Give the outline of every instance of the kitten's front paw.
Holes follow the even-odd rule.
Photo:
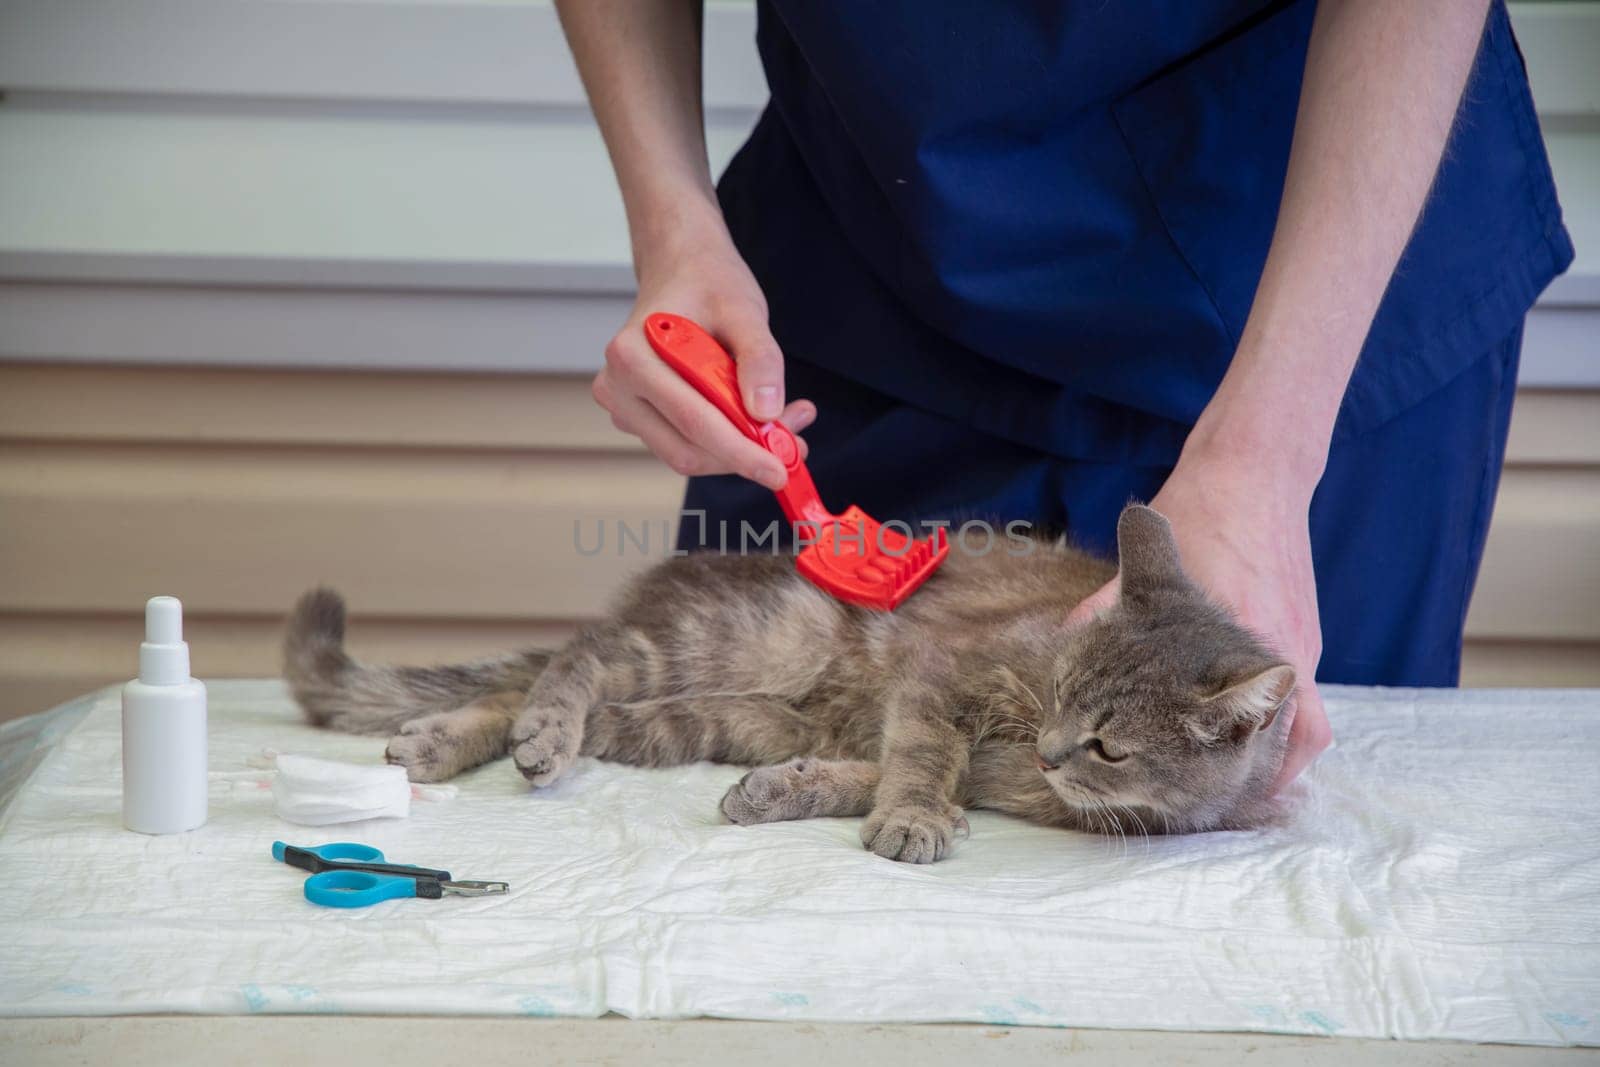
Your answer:
[[[513,761],[520,773],[536,787],[549,785],[565,774],[575,761],[581,740],[576,730],[561,714],[530,709],[520,716],[512,728],[511,741]]]
[[[925,807],[907,806],[874,809],[867,817],[862,827],[861,838],[866,848],[882,857],[908,863],[931,863],[943,858],[948,854],[956,837],[968,831],[967,822],[960,808],[953,805],[946,805],[943,811]]]
[[[449,712],[436,715],[424,716],[402,724],[400,732],[389,740],[385,753],[386,762],[405,768],[409,780],[418,783],[442,782],[456,775],[462,769],[450,727]]]
[[[385,759],[387,763],[405,768],[408,780],[419,783],[441,782],[452,776],[453,771],[440,761],[434,739],[419,734],[401,734],[391,738],[385,752]]]
[[[803,787],[810,760],[799,759],[783,764],[758,768],[748,773],[724,795],[720,805],[722,813],[732,824],[747,825],[788,820],[808,817],[804,803]]]

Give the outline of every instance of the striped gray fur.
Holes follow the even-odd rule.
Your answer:
[[[1052,826],[1100,832],[1183,832],[1254,825],[1270,812],[1269,790],[1285,744],[1294,672],[1184,577],[1167,522],[1149,508],[1129,506],[1118,525],[1124,593],[1119,604],[1092,622],[1067,625],[1070,610],[1116,572],[1112,564],[1061,544],[1037,544],[1029,554],[953,555],[895,614],[875,613],[840,603],[803,580],[785,557],[698,555],[669,559],[630,582],[604,617],[557,650],[513,652],[455,667],[359,666],[343,651],[344,603],[328,589],[312,590],[295,607],[285,642],[285,675],[312,723],[348,732],[393,734],[387,754],[417,781],[437,781],[506,755],[535,787],[557,781],[580,755],[650,767],[708,760],[756,767],[723,799],[722,812],[736,824],[827,816],[864,816],[862,841],[881,856],[927,863],[947,855],[965,824],[963,807],[988,807]]]

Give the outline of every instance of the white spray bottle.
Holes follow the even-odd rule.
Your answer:
[[[182,605],[175,597],[157,596],[146,602],[146,637],[140,648],[139,678],[124,685],[122,699],[123,822],[128,829],[146,834],[164,834],[188,831],[204,824],[207,817],[207,695],[204,685],[190,676],[189,648],[182,638]]]

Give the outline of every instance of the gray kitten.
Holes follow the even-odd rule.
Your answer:
[[[1206,598],[1183,573],[1168,522],[1149,508],[1132,505],[1118,521],[1122,590],[1119,604],[1092,622],[1067,626],[1070,610],[1117,572],[1113,564],[1070,548],[1039,544],[1031,554],[951,555],[935,575],[893,615],[847,606],[805,581],[787,557],[698,554],[667,560],[629,583],[608,615],[555,652],[525,651],[456,667],[361,667],[343,652],[344,606],[337,593],[315,589],[297,603],[285,641],[286,677],[312,723],[354,733],[393,733],[386,755],[417,781],[438,781],[508,754],[532,785],[545,786],[565,774],[579,755],[652,767],[704,760],[757,766],[722,798],[722,812],[738,825],[827,816],[865,816],[861,840],[879,856],[920,864],[941,859],[965,824],[962,807],[988,808],[1053,826],[1110,832],[1125,818],[1147,832],[1186,832],[1253,825],[1263,816],[1284,749],[1294,670]]]

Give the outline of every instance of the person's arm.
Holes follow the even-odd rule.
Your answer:
[[[1289,657],[1301,686],[1280,786],[1295,777],[1332,739],[1313,677],[1322,648],[1307,522],[1310,500],[1325,467],[1335,418],[1376,309],[1416,222],[1438,166],[1484,27],[1489,0],[1321,0],[1315,16],[1283,197],[1270,250],[1239,347],[1221,385],[1189,436],[1178,465],[1152,504],[1172,521],[1186,570]],[[1076,613],[1086,617],[1116,598],[1114,584],[1097,594]]]
[[[701,5],[699,0],[557,0],[556,6],[612,160],[626,208],[640,293],[631,316],[606,348],[605,365],[594,381],[594,395],[620,429],[641,437],[656,455],[682,474],[739,473],[775,489],[787,478],[780,461],[750,441],[654,355],[640,327],[647,314],[662,311],[686,315],[715,335],[736,358],[745,406],[759,420],[779,418],[796,432],[814,420],[816,410],[806,400],[784,405],[782,356],[767,327],[767,307],[758,285],[733,246],[718,206],[707,161],[701,98]]]

